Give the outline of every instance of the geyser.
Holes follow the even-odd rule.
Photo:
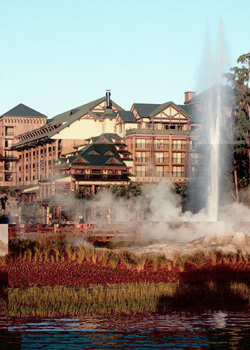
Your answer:
[[[229,106],[229,99],[222,84],[223,80],[223,63],[222,27],[222,23],[220,23],[220,29],[217,53],[217,60],[214,65],[211,56],[207,61],[206,72],[208,72],[205,79],[205,87],[206,91],[204,95],[204,100],[202,103],[202,126],[200,138],[200,141],[203,145],[203,172],[204,176],[201,181],[204,181],[203,187],[204,191],[200,192],[200,202],[205,204],[205,209],[207,216],[207,221],[217,222],[219,219],[219,206],[221,203],[221,188],[225,173],[229,167],[225,160],[226,156],[230,151],[228,147],[231,142],[226,141],[230,132],[229,128],[231,124],[226,121],[229,119],[225,114],[229,112],[225,106]],[[215,77],[213,81],[213,76]]]

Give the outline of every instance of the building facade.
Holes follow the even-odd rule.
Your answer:
[[[162,104],[133,104],[129,116],[123,117],[123,112],[118,114],[117,119],[118,129],[123,131],[124,142],[126,143],[134,161],[130,170],[133,175],[133,180],[142,183],[157,182],[166,179],[178,183],[184,183],[195,172],[195,168],[198,163],[199,154],[195,152],[195,145],[198,140],[197,128],[199,128],[199,120],[200,114],[198,110],[195,106],[177,105],[172,101]],[[193,93],[186,93],[187,97],[193,96]]]
[[[37,184],[41,180],[55,175],[55,163],[62,155],[74,151],[74,147],[83,143],[86,138],[99,135],[104,132],[114,132],[115,117],[117,110],[122,109],[111,101],[104,97],[56,116],[43,125],[39,128],[24,133],[17,136],[17,141],[12,149],[18,152],[17,186],[32,186]]]
[[[19,180],[17,174],[18,169],[17,165],[19,158],[18,151],[12,148],[17,141],[16,137],[18,135],[38,128],[45,124],[47,120],[46,116],[22,104],[18,105],[4,114],[0,118],[0,183],[0,187],[18,186]]]

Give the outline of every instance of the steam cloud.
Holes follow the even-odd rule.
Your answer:
[[[90,223],[94,223],[98,225],[109,224],[117,224],[118,229],[123,230],[137,230],[140,243],[147,243],[151,241],[158,242],[187,242],[203,236],[212,235],[220,236],[233,234],[237,232],[242,232],[250,234],[250,208],[242,204],[235,203],[231,203],[219,208],[218,222],[211,222],[207,216],[205,209],[203,209],[194,215],[191,211],[182,212],[181,199],[174,191],[174,186],[171,182],[163,180],[157,184],[148,184],[143,187],[141,196],[128,199],[126,198],[117,198],[109,192],[99,192],[93,200],[85,201],[68,197],[68,201],[67,205],[72,210],[80,212],[94,212],[91,218],[86,220]],[[57,201],[62,203],[62,199],[58,197]]]

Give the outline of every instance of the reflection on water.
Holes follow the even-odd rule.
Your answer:
[[[29,319],[18,321],[14,319],[9,319],[9,326],[8,331],[4,334],[6,346],[11,346],[18,349],[84,349],[186,349],[190,348],[195,349],[206,349],[210,348],[223,349],[245,349],[250,348],[250,313],[244,313],[213,312],[209,313],[196,314],[184,313],[172,313],[167,315],[161,316],[140,317],[136,316],[130,317],[84,317],[72,319]],[[11,347],[6,347],[6,349],[11,349]]]

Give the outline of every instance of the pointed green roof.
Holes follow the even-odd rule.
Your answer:
[[[21,103],[20,104],[10,110],[2,115],[1,117],[6,117],[4,116],[13,117],[28,117],[43,118],[47,118],[46,116],[35,110]]]

